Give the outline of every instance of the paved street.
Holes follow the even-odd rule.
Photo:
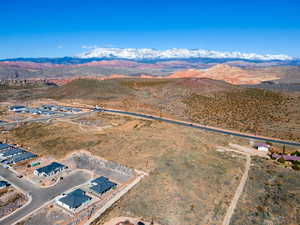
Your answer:
[[[0,166],[0,176],[4,178],[14,185],[32,196],[32,201],[27,205],[18,210],[14,213],[2,220],[0,220],[0,225],[8,225],[13,224],[23,217],[28,215],[36,209],[40,207],[46,203],[52,200],[57,196],[70,189],[83,183],[84,183],[90,179],[90,173],[83,171],[76,171],[72,173],[68,176],[64,177],[64,180],[60,181],[54,186],[47,188],[40,188],[23,178],[18,178],[14,173],[7,169]]]

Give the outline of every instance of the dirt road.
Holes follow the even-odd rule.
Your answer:
[[[242,178],[233,198],[224,218],[223,221],[222,225],[229,225],[233,214],[239,199],[243,191],[245,185],[248,178],[248,173],[250,168],[251,162],[251,156],[248,154],[246,154],[246,163],[245,170],[243,174]]]

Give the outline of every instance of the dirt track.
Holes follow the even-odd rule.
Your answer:
[[[235,193],[234,198],[233,198],[224,218],[222,225],[229,225],[233,214],[239,199],[243,191],[245,185],[248,178],[248,173],[250,168],[251,162],[251,157],[248,153],[246,156],[246,165],[245,170],[242,177],[241,181]]]

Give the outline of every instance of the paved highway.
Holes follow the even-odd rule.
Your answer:
[[[103,109],[103,112],[115,113],[128,115],[143,118],[148,119],[165,122],[177,125],[189,127],[197,129],[205,130],[207,131],[220,133],[239,137],[243,138],[252,139],[260,141],[269,142],[280,144],[293,146],[300,147],[300,143],[272,138],[259,136],[232,131],[227,130],[219,128],[211,127],[199,124],[192,124],[187,122],[169,119],[161,117],[156,116],[130,112],[118,110],[107,109]]]
[[[14,224],[22,218],[31,214],[35,210],[39,208],[48,202],[52,200],[57,196],[63,193],[72,188],[82,184],[86,182],[90,179],[90,173],[83,171],[76,171],[67,176],[64,177],[64,180],[60,181],[55,185],[48,188],[41,188],[33,184],[27,180],[23,178],[18,178],[15,173],[7,169],[0,166],[0,176],[2,177],[18,188],[25,192],[29,194],[32,198],[31,202],[3,219],[0,219],[0,225],[7,225]]]
[[[252,139],[260,141],[269,142],[280,144],[293,146],[300,147],[300,143],[294,142],[292,141],[282,140],[274,138],[258,136],[250,134],[242,133],[236,131],[232,131],[224,129],[198,124],[175,120],[167,118],[160,117],[152,115],[148,115],[140,113],[137,113],[119,110],[110,109],[106,109],[102,108],[101,110],[97,110],[103,112],[114,113],[132,116],[164,122],[182,126],[190,127],[192,128],[204,130],[212,132],[221,133],[223,134],[235,136],[243,138]],[[93,110],[92,111],[75,114],[64,115],[60,116],[53,117],[49,117],[34,119],[25,121],[15,122],[0,124],[0,127],[3,126],[17,125],[18,123],[31,122],[39,122],[46,121],[50,119],[73,117],[82,116],[92,113],[93,111],[94,108],[87,108],[91,110]]]
[[[235,136],[243,138],[252,139],[260,141],[269,142],[280,144],[293,146],[300,147],[300,143],[290,141],[267,137],[258,136],[250,134],[242,133],[236,131],[232,131],[224,129],[198,124],[175,120],[167,118],[160,117],[152,115],[148,115],[140,113],[137,113],[119,110],[101,108],[101,110],[97,110],[103,112],[114,113],[132,116],[164,122],[182,126],[184,126],[208,131],[213,132],[229,135]],[[25,121],[15,122],[0,124],[0,128],[2,126],[6,126],[17,125],[18,123],[31,122],[39,122],[46,121],[50,119],[63,118],[67,118],[67,117],[71,118],[74,117],[87,115],[93,112],[94,108],[87,108],[91,110],[92,111],[75,114],[64,115],[60,116],[52,117],[39,118]]]

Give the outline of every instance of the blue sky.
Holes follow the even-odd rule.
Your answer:
[[[45,56],[50,57],[71,56],[88,50],[81,47],[84,46],[115,47],[152,48],[162,49],[173,48],[201,48],[210,50],[252,52],[263,54],[267,53],[274,54],[285,54],[300,57],[300,1],[294,0],[251,0],[227,1],[208,0],[204,1],[198,0],[186,0],[182,1],[170,0],[63,0],[2,0],[0,6],[0,57],[40,57]]]

